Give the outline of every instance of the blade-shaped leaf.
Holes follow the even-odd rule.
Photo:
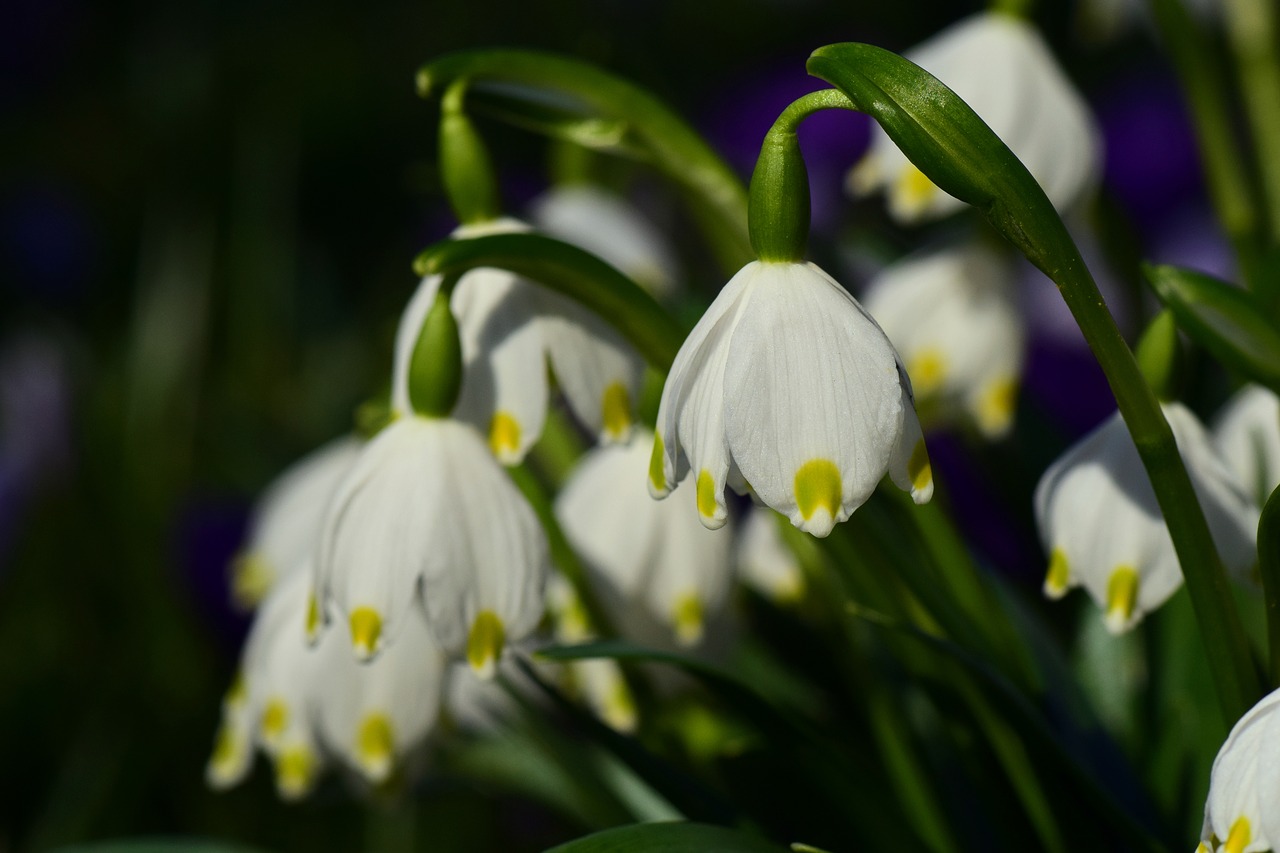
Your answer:
[[[547,853],[640,853],[659,851],[665,853],[785,853],[786,848],[745,833],[706,824],[675,822],[636,824],[607,830],[584,837],[550,849]]]

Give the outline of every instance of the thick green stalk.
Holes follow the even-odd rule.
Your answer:
[[[1225,7],[1228,35],[1235,58],[1261,179],[1270,245],[1280,245],[1280,57],[1277,53],[1277,15],[1275,0],[1226,0]]]

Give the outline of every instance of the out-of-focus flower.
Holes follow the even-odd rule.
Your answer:
[[[964,413],[986,437],[997,438],[1007,433],[1012,424],[1016,392],[1024,358],[1025,334],[1016,299],[1016,267],[1007,256],[980,243],[974,242],[902,260],[888,267],[872,281],[863,301],[868,311],[876,317],[906,365],[922,420],[928,425],[931,415],[945,421],[958,411]]]
[[[659,503],[651,500],[642,484],[648,467],[651,435],[639,430],[631,444],[600,447],[589,452],[572,474],[555,502],[555,513],[565,535],[588,568],[594,588],[624,636],[664,645],[673,637],[681,646],[694,646],[702,640],[706,625],[724,609],[732,579],[729,533],[706,530],[691,507],[692,499]]]
[[[677,283],[678,265],[667,238],[621,197],[605,189],[587,184],[576,183],[554,187],[535,200],[531,212],[532,223],[541,231],[590,251],[617,268],[658,298],[670,297]]]
[[[742,581],[776,603],[787,604],[801,600],[805,590],[805,579],[800,562],[794,552],[784,542],[778,525],[781,520],[773,511],[754,505],[744,519],[738,543],[737,564],[739,575]]]
[[[1241,487],[1261,507],[1280,483],[1280,401],[1274,392],[1260,386],[1249,385],[1237,392],[1218,413],[1212,427],[1213,444]]]
[[[1260,701],[1236,723],[1216,757],[1212,768],[1203,829],[1197,853],[1250,853],[1275,849],[1280,843],[1280,813],[1274,805],[1280,801],[1280,755],[1276,752],[1280,741],[1280,691],[1274,691]]]
[[[1122,418],[1118,412],[1061,456],[1043,475],[1035,492],[1035,511],[1042,542],[1051,559],[1043,590],[1054,599],[1076,586],[1082,584],[1105,612],[1106,625],[1114,634],[1127,630],[1176,591],[1183,581],[1180,566],[1147,474]],[[1227,569],[1244,574],[1256,560],[1256,533],[1259,511],[1238,488],[1210,444],[1208,436],[1194,414],[1177,402],[1162,405],[1217,546]]]
[[[599,658],[566,662],[561,669],[569,689],[577,694],[600,718],[617,731],[634,732],[638,722],[636,704],[618,663],[612,659]],[[553,575],[548,584],[548,613],[552,616],[555,642],[566,645],[585,643],[596,637],[584,605],[571,584],[560,575]]]
[[[492,451],[505,464],[518,464],[542,432],[550,390],[547,373],[548,360],[572,411],[588,429],[607,442],[627,439],[632,423],[632,409],[643,374],[643,361],[609,325],[576,302],[504,271],[483,267],[463,275],[452,294],[451,307],[459,325],[465,368],[463,386],[454,417],[476,424],[488,437]],[[529,227],[513,219],[504,219],[458,228],[455,237],[470,237],[526,231]]]
[[[232,565],[232,593],[237,604],[247,609],[256,605],[279,579],[308,562],[314,555],[328,503],[359,453],[361,442],[353,437],[343,437],[323,446],[290,466],[264,490],[254,510],[246,545]]]
[[[698,513],[704,525],[715,529],[727,520],[723,488],[752,489],[764,503],[789,517],[793,524],[817,536],[825,536],[868,498],[886,472],[920,504],[932,495],[932,476],[906,373],[884,333],[851,295],[817,266],[807,263],[765,263],[749,262],[725,286],[680,349],[663,392],[649,474],[651,495],[661,499],[693,469]]]
[[[1087,106],[1057,64],[1049,48],[1032,25],[1011,15],[986,11],[965,19],[903,54],[954,90],[1014,152],[1044,189],[1051,202],[1061,211],[1073,205],[1096,181],[1099,169],[1099,138]],[[848,188],[856,196],[886,189],[889,214],[906,225],[951,215],[965,205],[937,187],[907,159],[883,130],[876,125],[868,155],[849,173]]]
[[[366,444],[330,503],[319,546],[314,589],[325,622],[331,605],[347,619],[356,656],[368,660],[391,642],[412,608],[424,609],[433,635],[449,656],[465,657],[480,676],[490,677],[506,644],[523,638],[535,628],[543,610],[543,591],[549,566],[545,536],[527,502],[494,459],[479,433],[469,424],[449,418],[417,415],[410,401],[410,363],[423,323],[436,300],[440,280],[426,278],[406,309],[397,339],[392,387],[393,421]]]

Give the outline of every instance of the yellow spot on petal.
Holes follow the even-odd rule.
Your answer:
[[[908,461],[907,472],[913,487],[914,491],[923,491],[932,485],[932,471],[927,451],[923,439],[919,439]]]
[[[1107,626],[1113,633],[1119,633],[1126,628],[1135,610],[1139,584],[1139,575],[1134,567],[1122,565],[1114,570],[1108,582],[1105,615]]]
[[[268,702],[262,713],[260,721],[260,728],[264,739],[269,741],[279,738],[283,733],[288,723],[289,715],[287,703],[277,698]]]
[[[1202,841],[1198,844],[1196,849],[1194,853],[1213,853],[1213,852],[1207,843]]]
[[[677,598],[673,610],[673,623],[677,641],[683,646],[689,647],[695,645],[701,640],[704,630],[704,617],[702,603],[695,594],[689,593]]]
[[[496,670],[497,661],[503,650],[505,641],[505,628],[500,618],[491,610],[484,610],[478,614],[470,629],[467,646],[467,660],[477,675],[484,679],[492,678]]]
[[[513,415],[504,411],[497,411],[491,421],[489,432],[489,442],[491,450],[495,456],[504,461],[513,459],[519,448],[522,434],[520,425]]]
[[[939,188],[913,164],[908,163],[899,175],[891,191],[890,203],[894,214],[901,217],[913,218],[924,212]]]
[[[305,620],[305,631],[308,641],[314,641],[317,636],[320,625],[320,615],[317,600],[313,591],[308,597],[307,610]]]
[[[357,607],[350,614],[350,628],[354,649],[359,657],[366,659],[372,657],[378,649],[382,630],[382,621],[380,615],[371,607]]]
[[[1054,548],[1051,553],[1049,565],[1043,588],[1044,594],[1051,599],[1058,599],[1064,596],[1069,589],[1070,577],[1069,565],[1064,550],[1060,548]]]
[[[235,558],[231,565],[231,586],[234,603],[239,607],[246,610],[256,607],[270,589],[276,576],[269,562],[258,553],[248,553]]]
[[[394,749],[394,737],[391,723],[385,715],[378,713],[370,713],[363,720],[358,731],[356,751],[358,759],[363,769],[373,780],[378,781],[386,778],[390,771]]]
[[[718,507],[714,478],[709,470],[703,468],[697,479],[697,503],[700,514],[704,517],[710,519],[716,515]]]
[[[1242,853],[1251,841],[1251,828],[1249,820],[1241,815],[1232,825],[1227,838],[1220,849],[1220,853]]]
[[[1016,398],[1017,383],[1012,377],[991,382],[984,390],[977,401],[975,417],[979,430],[988,437],[998,437],[1006,433],[1012,424]]]
[[[630,430],[632,423],[629,396],[626,386],[620,382],[616,382],[609,385],[604,392],[602,402],[602,419],[604,435],[609,440],[617,441],[626,437]]]
[[[836,518],[842,499],[842,479],[838,468],[832,461],[825,459],[812,459],[800,466],[794,478],[794,489],[797,505],[803,518],[808,522],[819,509],[824,509],[833,520]]]
[[[229,689],[224,699],[224,705],[231,708],[239,707],[247,700],[247,689],[242,671],[237,672]]]
[[[649,478],[652,489],[656,494],[665,495],[667,491],[665,472],[665,449],[661,433],[655,433],[654,442],[649,464]]]
[[[277,791],[282,798],[289,800],[297,799],[306,794],[312,786],[317,768],[316,757],[307,746],[297,745],[281,751],[276,757],[275,763]]]
[[[216,737],[213,751],[209,761],[207,776],[211,783],[220,787],[231,783],[242,765],[248,745],[245,739],[235,727],[224,723],[220,728]]]
[[[947,371],[945,358],[941,352],[934,348],[925,348],[914,354],[906,366],[913,390],[917,397],[923,400],[936,392],[944,380]]]
[[[632,733],[636,730],[638,719],[637,710],[632,696],[625,681],[616,670],[604,701],[601,716],[609,726],[619,732]]]

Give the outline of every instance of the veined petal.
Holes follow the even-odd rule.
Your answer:
[[[751,300],[733,330],[724,377],[725,432],[732,455],[747,482],[765,503],[788,516],[796,526],[822,537],[867,499],[885,473],[902,436],[904,416],[903,395],[894,350],[877,325],[837,283],[813,264],[761,264],[743,301]]]
[[[901,402],[903,414],[902,432],[890,461],[888,472],[893,483],[904,491],[909,492],[917,505],[926,503],[932,498],[934,487],[932,469],[921,427],[914,406],[910,381],[902,364],[898,361],[897,366],[901,389]]]

